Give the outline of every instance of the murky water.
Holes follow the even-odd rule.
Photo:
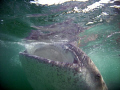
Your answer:
[[[8,90],[33,90],[29,83],[23,70],[21,64],[19,60],[19,52],[24,51],[25,47],[25,45],[23,42],[23,38],[27,37],[31,31],[31,30],[35,30],[40,29],[40,26],[52,25],[56,23],[64,22],[66,20],[72,20],[73,23],[76,23],[82,27],[85,28],[84,32],[80,33],[79,36],[80,40],[80,44],[79,46],[93,61],[96,65],[100,71],[109,89],[110,90],[119,90],[120,88],[119,83],[120,85],[120,30],[120,19],[119,10],[109,6],[113,6],[113,4],[109,3],[97,8],[90,11],[87,11],[87,6],[91,5],[94,3],[100,1],[98,0],[91,0],[88,2],[70,2],[58,5],[45,6],[39,5],[41,6],[36,6],[35,4],[31,4],[30,5],[29,0],[2,0],[0,3],[0,85],[3,89]],[[58,31],[60,30],[59,28]]]

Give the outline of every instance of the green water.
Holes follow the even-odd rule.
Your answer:
[[[106,83],[109,88],[109,90],[119,90],[120,86],[119,87],[120,81],[120,70],[119,72],[120,68],[120,42],[116,42],[116,40],[119,36],[120,38],[120,34],[118,34],[114,35],[109,38],[107,38],[107,35],[112,32],[119,31],[118,23],[114,23],[116,22],[109,24],[103,24],[99,26],[95,26],[95,27],[90,29],[83,34],[82,33],[79,35],[83,36],[81,35],[88,35],[86,34],[92,35],[97,34],[98,36],[98,37],[95,41],[91,41],[86,44],[85,46],[81,47],[83,51],[85,51],[87,54],[94,62],[100,71]]]
[[[108,35],[115,32],[120,32],[120,16],[118,15],[112,17],[113,19],[109,22],[104,22],[97,24],[96,24],[89,26],[85,26],[85,23],[90,20],[92,19],[88,18],[84,18],[89,16],[90,15],[94,17],[96,16],[96,13],[86,14],[82,14],[82,15],[71,13],[73,14],[69,14],[59,15],[65,11],[65,10],[61,11],[57,11],[53,13],[49,12],[52,10],[59,9],[59,6],[41,6],[37,7],[37,6],[29,4],[29,0],[3,0],[1,1],[0,2],[0,87],[4,90],[33,90],[31,86],[27,80],[26,76],[19,60],[19,52],[25,50],[24,44],[21,40],[26,37],[30,32],[30,31],[34,29],[30,26],[33,25],[48,25],[52,24],[56,22],[61,22],[65,20],[65,19],[74,18],[74,22],[79,24],[86,28],[89,27],[86,31],[79,34],[80,37],[85,37],[81,39],[81,44],[80,48],[91,58],[96,65],[100,71],[109,89],[110,90],[119,90],[120,88],[120,42],[119,37],[120,39],[120,33],[113,34],[112,36],[107,38]],[[25,17],[29,14],[47,14],[47,16],[37,17]],[[88,37],[92,37],[92,39],[88,41]],[[101,12],[100,9],[99,12]]]

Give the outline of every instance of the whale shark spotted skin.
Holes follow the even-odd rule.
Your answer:
[[[21,52],[19,56],[22,63],[22,65],[26,73],[28,80],[33,88],[35,90],[108,90],[106,85],[99,71],[90,58],[79,48],[71,44],[67,43],[68,44],[53,44],[43,45],[39,47],[35,48],[35,45],[32,49],[30,53],[29,50],[27,50],[23,52]]]

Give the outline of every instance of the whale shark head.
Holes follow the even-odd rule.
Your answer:
[[[99,71],[95,65],[89,57],[81,50],[77,47],[71,44],[46,44],[40,45],[38,44],[31,48],[26,48],[29,49],[21,53],[20,54],[20,59],[29,81],[32,86],[35,90],[62,90],[60,89],[67,90],[107,90],[107,87]],[[29,50],[30,49],[32,50]]]

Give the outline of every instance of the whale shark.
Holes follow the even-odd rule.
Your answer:
[[[25,72],[29,82],[33,88],[35,90],[108,90],[108,89],[104,81],[102,76],[97,68],[91,59],[75,44],[79,39],[78,34],[84,31],[85,29],[78,25],[73,23],[72,24],[70,20],[64,22],[46,26],[39,27],[34,26],[39,30],[32,30],[28,37],[25,38],[25,41],[27,44],[26,50],[24,52],[20,52],[19,57],[22,64],[22,66]]]
[[[22,63],[24,69],[30,83],[34,90],[108,90],[106,85],[99,71],[93,62],[82,50],[71,44],[45,44],[47,45],[42,45],[38,48],[34,49],[34,47],[31,51],[33,52],[25,51],[20,53],[20,59]]]

